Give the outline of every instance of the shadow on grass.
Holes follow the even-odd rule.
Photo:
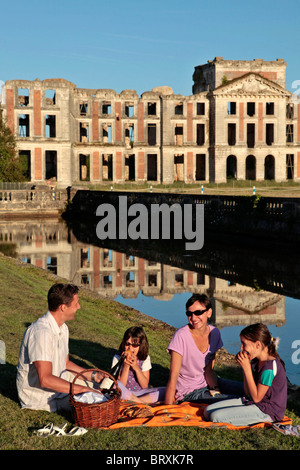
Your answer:
[[[99,343],[83,340],[78,340],[70,339],[69,343],[70,357],[71,360],[78,365],[86,369],[95,368],[105,371],[109,371],[111,367],[112,359],[116,351],[116,349],[104,347]],[[16,385],[16,375],[17,373],[16,364],[5,363],[0,365],[0,391],[1,395],[17,403],[19,403]],[[157,364],[152,364],[151,375],[151,385],[154,386],[166,385],[168,378],[169,371],[168,369]]]

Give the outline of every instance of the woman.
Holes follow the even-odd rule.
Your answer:
[[[215,327],[208,324],[208,320],[212,317],[212,306],[208,297],[203,294],[195,294],[190,298],[186,304],[186,314],[188,318],[188,324],[177,330],[170,342],[167,350],[171,355],[170,375],[166,391],[165,404],[171,404],[175,401],[188,401],[209,403],[225,399],[231,396],[241,396],[243,388],[241,383],[229,381],[222,381],[218,379],[213,369],[214,368],[215,354],[223,345],[219,330]]]

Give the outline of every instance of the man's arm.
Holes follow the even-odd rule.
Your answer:
[[[70,393],[70,382],[57,376],[53,375],[52,370],[52,363],[49,361],[35,361],[34,364],[37,370],[41,387],[48,390],[61,393]],[[66,363],[66,368],[76,373],[84,371],[85,370],[68,359]],[[91,390],[91,388],[87,386],[79,385],[75,383],[73,389],[74,394],[84,393]],[[100,381],[103,376],[101,373],[97,373],[98,377],[95,378],[95,380]],[[91,373],[86,375],[87,379],[90,379]]]

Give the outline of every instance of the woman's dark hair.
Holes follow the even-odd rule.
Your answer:
[[[141,360],[145,360],[147,358],[149,349],[149,345],[146,334],[145,333],[142,327],[135,326],[137,327],[131,327],[125,331],[122,342],[121,343],[119,348],[119,352],[122,353],[125,351],[125,342],[130,338],[132,338],[138,340],[139,344],[140,344],[139,349],[137,356],[137,358]]]
[[[212,305],[208,296],[204,294],[193,294],[192,297],[190,297],[186,303],[186,310],[197,301],[200,303],[202,303],[207,309],[212,308]]]
[[[273,338],[271,334],[266,325],[260,323],[256,323],[245,327],[239,335],[252,342],[260,341],[263,345],[268,348],[268,353],[272,356],[278,359],[282,362],[283,366],[285,367],[284,363],[277,352],[277,348],[279,340],[279,338]]]
[[[60,305],[64,304],[68,306],[72,303],[75,294],[77,294],[79,290],[78,286],[73,285],[71,284],[67,284],[57,283],[50,288],[48,292],[48,305],[49,311],[56,311]]]

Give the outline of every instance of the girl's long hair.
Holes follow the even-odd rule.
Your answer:
[[[279,338],[273,338],[266,325],[262,323],[256,323],[245,327],[239,335],[252,342],[260,341],[263,345],[268,348],[268,354],[280,360],[285,369],[285,365],[283,361],[280,357],[277,351],[278,346],[279,342]]]
[[[141,327],[135,326],[137,327],[131,327],[125,331],[122,342],[121,343],[119,348],[119,352],[122,353],[125,351],[125,342],[130,338],[137,340],[140,344],[139,349],[137,356],[137,358],[141,360],[145,360],[147,358],[149,350],[149,345],[147,337],[142,327]]]

